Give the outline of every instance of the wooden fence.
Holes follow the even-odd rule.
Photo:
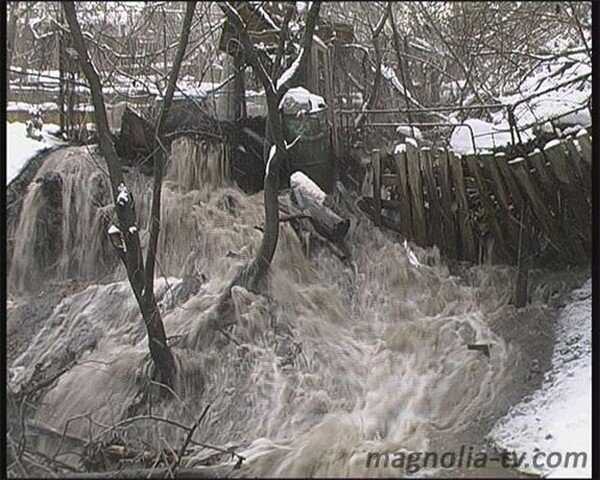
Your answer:
[[[503,153],[460,156],[449,150],[420,148],[408,142],[396,155],[374,150],[372,160],[372,175],[373,197],[361,197],[361,207],[370,214],[375,222],[397,230],[404,236],[422,246],[437,245],[444,254],[451,258],[476,262],[489,261],[496,263],[517,264],[525,252],[542,264],[585,264],[591,260],[591,138],[583,129],[576,136],[553,141],[523,157],[508,159]]]

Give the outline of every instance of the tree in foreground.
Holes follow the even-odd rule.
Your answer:
[[[143,253],[136,221],[136,213],[134,200],[127,187],[119,159],[117,155],[109,127],[100,78],[89,56],[73,2],[63,2],[63,8],[82,70],[90,86],[91,94],[100,149],[107,164],[117,217],[117,225],[111,225],[109,233],[120,238],[117,248],[120,260],[125,266],[128,278],[145,324],[148,336],[150,354],[155,368],[155,376],[160,382],[172,387],[176,374],[176,362],[172,352],[167,343],[165,329],[154,292],[154,273],[160,224],[160,202],[164,168],[167,152],[166,143],[163,137],[164,125],[172,102],[177,80],[188,42],[196,2],[188,2],[182,27],[178,49],[170,75],[163,103],[159,113],[154,136],[153,155],[154,173],[153,194],[150,223],[150,237],[145,260]]]

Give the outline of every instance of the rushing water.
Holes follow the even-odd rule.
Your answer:
[[[363,220],[353,219],[347,240],[353,261],[346,265],[325,248],[308,257],[291,225],[283,224],[269,279],[269,296],[256,295],[236,286],[233,291],[235,326],[225,333],[209,329],[206,320],[219,294],[243,263],[252,257],[259,245],[264,214],[261,194],[247,196],[222,180],[223,163],[209,161],[200,172],[194,157],[220,154],[210,149],[189,155],[190,145],[178,144],[164,187],[158,273],[166,277],[156,282],[168,336],[179,340],[174,350],[180,365],[177,399],[152,399],[152,414],[192,425],[207,404],[212,405],[194,437],[195,441],[232,448],[246,458],[239,469],[232,470],[237,459],[222,455],[220,473],[248,476],[398,475],[387,469],[365,469],[367,451],[422,451],[454,448],[480,440],[495,419],[506,411],[506,399],[515,367],[512,348],[490,326],[514,308],[509,303],[515,277],[512,269],[487,266],[474,269],[469,282],[452,275],[436,249],[409,249]],[[33,374],[37,365],[65,365],[77,361],[43,397],[34,419],[61,432],[70,418],[68,433],[85,440],[96,437],[123,418],[148,373],[147,339],[135,300],[103,232],[102,215],[111,215],[111,208],[93,206],[94,184],[102,183],[99,162],[84,147],[63,149],[50,155],[37,177],[54,170],[63,175],[64,248],[53,278],[88,280],[89,286],[62,299],[26,349],[10,366],[11,386],[17,391]],[[39,185],[31,184],[24,200],[8,282],[17,302],[39,285],[35,280],[36,264],[30,259],[32,219],[37,217]],[[124,437],[132,444],[179,449],[187,432],[170,425],[144,419],[133,423]],[[142,227],[146,224],[150,201],[149,181],[138,175],[127,175]],[[203,277],[201,288],[189,298],[177,302],[174,293],[182,284],[182,276]],[[192,443],[188,466],[202,465],[215,452]],[[468,343],[491,343],[491,357],[466,349]],[[98,265],[103,265],[103,275],[93,275]]]

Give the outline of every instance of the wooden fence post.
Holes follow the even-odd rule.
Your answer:
[[[379,149],[375,149],[372,156],[373,178],[373,194],[375,210],[375,224],[380,227],[381,224],[381,208],[382,210],[381,201],[381,153]]]
[[[446,151],[440,148],[436,152],[438,160],[439,170],[439,182],[441,190],[441,201],[444,236],[446,239],[446,253],[455,258],[459,258],[459,251],[458,238],[459,234],[457,231],[453,207],[455,203],[453,199],[450,178],[450,172],[448,156]]]
[[[465,186],[464,175],[461,160],[461,158],[449,150],[449,163],[454,185],[455,197],[458,206],[457,213],[457,222],[459,227],[461,242],[461,257],[472,262],[477,262],[477,252],[470,219],[469,218],[469,209]]]
[[[412,228],[416,243],[422,246],[427,246],[427,232],[424,208],[423,189],[423,185],[420,166],[419,151],[416,146],[406,142],[406,152],[408,168],[409,189],[411,193],[412,219],[413,221]]]
[[[395,154],[395,159],[398,173],[399,193],[398,197],[400,216],[400,229],[402,234],[406,237],[412,240],[413,236],[411,213],[411,200],[409,190],[407,174],[407,161],[405,152],[400,152]]]
[[[531,231],[530,208],[528,203],[524,208],[521,217],[521,222],[518,255],[518,269],[515,296],[515,306],[520,309],[527,304],[528,292],[528,280],[530,264],[530,241]]]

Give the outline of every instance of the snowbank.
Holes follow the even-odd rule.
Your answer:
[[[564,459],[567,452],[587,452],[587,466],[581,466],[581,459],[577,468],[565,468],[564,463],[556,468],[527,466],[529,470],[550,477],[591,478],[591,305],[592,285],[590,278],[583,287],[572,292],[570,296],[570,303],[564,307],[557,321],[557,342],[554,348],[551,370],[547,373],[543,385],[530,399],[515,406],[494,427],[489,437],[500,447],[511,451],[526,452],[530,462],[536,448],[547,455],[553,452],[559,452]]]
[[[521,139],[526,142],[534,137],[532,127],[541,125],[542,131],[553,132],[553,125],[565,132],[565,128],[585,128],[591,126],[591,116],[588,102],[591,95],[591,61],[584,49],[569,44],[566,40],[554,39],[545,46],[546,55],[541,55],[538,64],[510,94],[500,95],[498,99],[502,104],[514,106],[515,121],[521,135]],[[473,128],[475,136],[476,150],[490,150],[498,146],[507,145],[511,140],[506,109],[504,109],[494,115],[494,124],[476,119],[469,119],[465,123]],[[452,134],[451,143],[452,148],[459,153],[473,153],[473,146],[468,127],[457,127]],[[447,101],[453,100],[458,90],[463,84],[449,83],[442,86],[442,98]]]
[[[474,153],[474,146],[477,153],[491,152],[498,147],[505,146],[512,143],[510,131],[510,127],[507,121],[502,121],[496,124],[491,123],[478,119],[472,118],[455,127],[451,136],[450,145],[453,150],[460,154],[470,154]],[[530,128],[519,132],[522,142],[530,141],[534,136]],[[472,130],[473,136],[471,135]],[[475,145],[473,144],[474,139]]]
[[[556,125],[577,125],[584,127],[591,125],[590,111],[586,107],[591,94],[591,62],[586,52],[569,45],[564,41],[556,39],[546,45],[547,51],[555,55],[548,55],[548,60],[542,61],[527,77],[519,87],[518,91],[500,98],[503,103],[514,104],[532,95],[541,94],[517,105],[514,112],[517,125],[523,128],[530,126],[533,122],[541,122],[552,119]]]
[[[42,133],[42,141],[37,141],[26,136],[26,124],[19,122],[7,123],[7,161],[6,159],[7,171],[6,184],[8,185],[23,169],[27,164],[29,160],[39,153],[53,146],[64,143],[48,134],[58,132],[58,126],[50,124],[43,126]]]

